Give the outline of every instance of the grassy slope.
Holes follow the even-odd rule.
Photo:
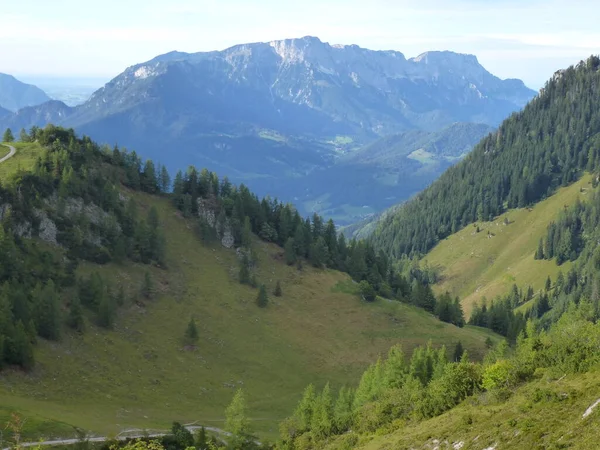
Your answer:
[[[16,155],[1,164],[0,165],[0,180],[4,181],[9,176],[19,170],[30,170],[34,164],[38,153],[42,150],[38,143],[25,143],[15,142],[10,144],[17,150]],[[5,147],[0,147],[0,157],[4,156],[8,153],[9,149]]]
[[[0,158],[1,158],[7,155],[10,151],[9,147],[4,144],[0,143]]]
[[[275,246],[255,242],[260,257],[259,278],[271,291],[277,280],[281,280],[284,294],[263,311],[254,305],[256,291],[237,282],[237,264],[235,251],[203,246],[195,236],[192,223],[182,218],[165,199],[129,193],[136,196],[143,208],[156,205],[167,233],[167,270],[151,268],[159,293],[155,299],[140,307],[134,300],[147,267],[136,264],[97,266],[86,264],[79,268],[81,274],[97,269],[112,281],[113,286],[124,285],[130,300],[121,311],[114,331],[101,330],[90,324],[84,336],[66,334],[60,343],[40,342],[36,350],[37,366],[32,373],[26,375],[18,371],[5,371],[0,376],[0,423],[5,420],[9,410],[15,409],[30,417],[28,435],[42,432],[48,437],[53,426],[45,420],[58,420],[54,433],[65,435],[66,423],[103,433],[113,433],[127,427],[165,428],[172,420],[197,421],[209,425],[222,425],[224,409],[233,395],[233,386],[243,386],[246,392],[254,425],[264,435],[275,435],[277,421],[290,413],[306,384],[312,382],[321,385],[330,380],[336,386],[356,382],[362,370],[393,344],[401,341],[407,350],[430,339],[437,345],[452,345],[459,340],[476,356],[482,356],[488,331],[470,327],[460,329],[440,322],[424,312],[402,304],[380,300],[374,304],[364,304],[351,292],[356,288],[346,275],[333,271],[317,271],[307,267],[301,272],[281,264],[281,250]],[[196,352],[182,349],[181,338],[191,315],[199,323],[200,341]]]
[[[536,291],[542,288],[548,276],[555,278],[559,270],[567,271],[570,267],[568,262],[560,267],[553,261],[535,261],[534,256],[540,237],[545,236],[548,224],[555,219],[562,208],[575,202],[577,198],[585,199],[591,189],[591,176],[586,175],[576,183],[561,189],[551,197],[535,205],[532,210],[524,209],[511,210],[490,222],[478,223],[481,230],[478,234],[474,226],[468,226],[438,244],[424,259],[431,266],[441,268],[442,281],[435,286],[435,291],[439,293],[447,290],[460,297],[466,314],[469,314],[474,303],[485,297],[490,300],[496,296],[506,294],[514,282],[521,288],[526,289],[530,284]],[[509,226],[502,223],[506,217],[510,220]],[[488,231],[496,235],[488,239]]]
[[[529,383],[518,389],[506,402],[498,403],[482,394],[468,399],[460,406],[441,416],[419,423],[395,424],[396,431],[386,435],[365,438],[356,448],[372,450],[379,449],[428,449],[437,448],[441,450],[459,448],[463,450],[480,449],[558,449],[562,448],[591,450],[598,448],[598,432],[600,425],[600,406],[588,417],[582,418],[583,412],[600,398],[600,373],[596,372],[554,380],[540,380]],[[462,447],[453,446],[462,442]]]

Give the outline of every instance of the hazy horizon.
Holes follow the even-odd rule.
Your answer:
[[[270,41],[312,35],[332,44],[355,44],[374,50],[397,50],[409,58],[426,51],[443,50],[474,54],[485,68],[500,78],[520,78],[531,88],[539,89],[554,72],[600,51],[600,33],[596,31],[594,11],[598,6],[590,0],[568,2],[564,0],[532,0],[525,2],[502,0],[492,3],[473,0],[459,0],[450,6],[441,0],[404,1],[374,0],[367,5],[357,0],[323,2],[308,0],[300,5],[287,1],[261,0],[251,3],[238,0],[175,0],[171,2],[147,0],[88,2],[84,16],[79,2],[67,0],[41,4],[34,0],[23,0],[3,7],[4,22],[0,32],[4,44],[0,50],[0,72],[9,73],[21,79],[54,78],[109,80],[128,67],[173,50],[189,52],[220,50],[241,43]]]

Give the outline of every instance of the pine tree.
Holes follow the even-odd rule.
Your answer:
[[[545,290],[546,292],[550,291],[551,287],[551,280],[549,276],[548,276],[545,283]]]
[[[453,356],[453,361],[457,362],[460,361],[462,357],[465,352],[461,342],[459,340],[455,347],[455,350]]]
[[[544,247],[543,238],[540,238],[538,245],[538,247],[534,256],[534,259],[539,260],[545,259],[544,258]]]
[[[250,263],[249,259],[245,251],[240,261],[239,276],[239,282],[242,284],[251,284]]]
[[[3,142],[11,143],[14,141],[14,137],[10,128],[7,128],[3,136]]]
[[[284,250],[284,255],[286,264],[291,266],[292,265],[296,264],[297,257],[294,240],[293,238],[288,238],[285,243]]]
[[[52,279],[42,288],[39,284],[31,294],[34,300],[35,310],[35,322],[37,331],[40,336],[46,339],[55,340],[59,339],[60,335],[61,313],[60,311],[59,298]]]
[[[168,171],[166,167],[167,166],[162,165],[160,172],[160,189],[162,193],[167,193],[170,191],[171,183],[171,179]]]
[[[247,215],[244,219],[244,225],[242,231],[242,235],[241,242],[243,248],[248,249],[248,250],[252,248],[252,230],[251,226],[250,219]]]
[[[25,327],[21,321],[18,321],[15,327],[15,331],[12,340],[12,344],[8,349],[9,356],[8,354],[7,362],[13,364],[18,365],[27,370],[31,369],[34,364],[33,346],[30,337],[26,331]]]
[[[327,262],[329,258],[328,251],[326,244],[323,237],[319,236],[310,246],[309,255],[309,259],[312,265],[317,268],[322,268]]]
[[[207,450],[209,449],[207,436],[206,431],[204,426],[202,426],[198,431],[197,429],[197,433],[195,437],[195,447],[199,450]]]
[[[280,281],[278,280],[276,284],[276,286],[273,293],[275,297],[281,297],[282,295],[282,290]]]
[[[29,142],[30,140],[30,136],[29,136],[24,128],[23,127],[20,131],[20,141],[23,142]]]
[[[256,303],[258,307],[265,308],[268,304],[268,297],[266,288],[264,284],[260,286],[260,288],[258,294],[256,298]]]
[[[199,337],[198,331],[196,325],[194,318],[192,317],[189,322],[184,335],[185,340],[187,344],[192,345],[196,343],[198,341]]]

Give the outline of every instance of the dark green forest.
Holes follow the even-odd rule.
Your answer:
[[[424,254],[439,241],[471,223],[490,220],[510,208],[524,207],[535,203],[575,180],[586,170],[597,171],[600,161],[600,58],[593,56],[587,60],[556,74],[522,112],[515,113],[503,122],[496,132],[483,139],[463,161],[448,170],[427,189],[406,204],[382,219],[371,239],[376,248],[385,250],[388,255],[398,258],[403,255]]]

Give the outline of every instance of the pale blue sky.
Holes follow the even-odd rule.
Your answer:
[[[331,43],[354,44],[369,48],[398,50],[411,57],[428,50],[448,50],[475,54],[486,68],[498,76],[521,78],[532,88],[539,88],[554,71],[600,51],[600,0],[307,0],[300,1],[276,0],[43,0],[0,0],[2,23],[0,27],[0,71],[17,75],[96,76],[111,78],[128,66],[172,50],[191,52],[222,49],[234,44],[313,35]]]

